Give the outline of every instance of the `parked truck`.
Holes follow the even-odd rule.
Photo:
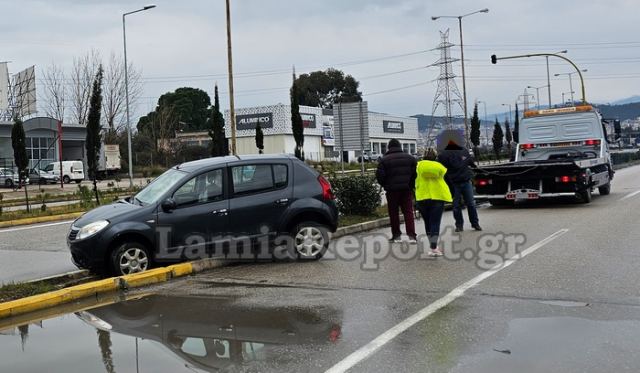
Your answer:
[[[99,159],[98,168],[99,176],[102,178],[112,175],[120,171],[121,167],[121,163],[120,150],[119,145],[110,145],[106,144],[101,147]]]
[[[475,170],[476,199],[487,199],[492,205],[504,205],[522,201],[564,197],[572,197],[584,203],[591,203],[593,191],[597,189],[600,195],[609,195],[614,175],[605,125],[599,113],[590,104],[551,109],[526,111],[519,128],[514,160],[508,163],[482,167]]]

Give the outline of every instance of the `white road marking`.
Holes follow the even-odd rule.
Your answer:
[[[618,201],[624,201],[628,199],[632,198],[639,194],[640,194],[640,190],[637,191],[632,193],[631,193],[627,195]]]
[[[34,229],[48,227],[60,225],[69,224],[73,222],[73,220],[69,220],[67,221],[59,222],[46,224],[34,225],[24,227],[12,228],[0,230],[0,233],[5,233],[18,231]]]
[[[498,265],[491,269],[466,282],[454,289],[444,297],[429,305],[382,334],[364,346],[357,350],[329,369],[324,373],[332,373],[345,372],[370,356],[383,346],[405,331],[462,296],[468,290],[539,249],[568,232],[568,229],[562,229],[541,241],[531,246],[518,255],[512,257],[505,261],[502,265]]]

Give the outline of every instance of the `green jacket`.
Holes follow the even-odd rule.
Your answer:
[[[417,168],[417,176],[415,186],[416,201],[427,200],[438,200],[448,202],[452,202],[452,197],[449,188],[444,179],[447,170],[440,162],[423,160],[418,163]]]

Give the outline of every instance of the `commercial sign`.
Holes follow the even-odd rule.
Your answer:
[[[335,146],[335,139],[333,131],[333,128],[330,126],[323,126],[323,130],[322,143],[323,146],[327,146],[331,147]]]
[[[262,113],[258,114],[236,115],[236,124],[237,130],[254,130],[259,121],[261,128],[273,128],[273,113]]]
[[[308,114],[300,113],[303,123],[303,127],[306,128],[316,128],[316,115],[314,114]]]
[[[385,121],[387,120],[383,121],[383,131],[386,133],[397,133],[401,134],[404,133],[404,123],[399,121]]]

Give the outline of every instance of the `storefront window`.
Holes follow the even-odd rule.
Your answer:
[[[381,153],[384,154],[387,152],[387,144],[385,143],[381,143]]]
[[[416,144],[410,144],[410,152],[411,154],[415,154],[416,152]]]
[[[55,143],[53,138],[47,138],[43,137],[41,138],[35,137],[26,139],[26,148],[30,161],[30,168],[37,168],[42,169],[50,163],[55,161]]]
[[[409,151],[409,144],[405,143],[403,145],[402,143],[403,152],[408,153]]]
[[[373,153],[380,153],[380,145],[382,144],[375,142],[373,144],[372,142],[373,148]]]

